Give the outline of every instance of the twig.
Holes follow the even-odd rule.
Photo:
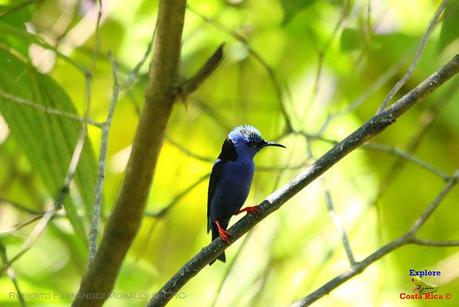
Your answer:
[[[229,29],[224,26],[217,21],[207,17],[198,12],[188,5],[187,4],[187,9],[208,23],[230,35],[236,40],[243,44],[247,49],[248,53],[264,68],[268,75],[274,88],[277,98],[279,102],[282,114],[286,123],[286,132],[294,131],[293,128],[290,116],[286,108],[285,102],[283,98],[283,92],[282,87],[275,72],[269,65],[261,56],[258,52],[253,49],[247,40],[241,35],[236,32]]]
[[[449,179],[449,176],[445,172],[418,158],[408,152],[393,146],[385,144],[373,143],[366,143],[361,145],[358,149],[383,152],[386,153],[391,154],[399,158],[412,163],[440,177],[445,180]],[[308,140],[318,140],[329,143],[334,144],[338,144],[338,141],[326,138],[319,135],[314,134],[310,134],[303,132],[296,133],[304,136]]]
[[[334,208],[333,203],[333,202],[330,191],[327,189],[325,192],[325,198],[327,206],[327,209],[331,217],[333,223],[337,228],[341,234],[341,237],[344,248],[351,267],[355,265],[356,263],[351,246],[350,245],[348,236],[346,231],[343,225],[341,217],[337,214]]]
[[[36,34],[30,33],[18,28],[13,27],[8,24],[2,23],[0,26],[0,32],[5,33],[9,33],[14,35],[18,37],[22,37],[31,41],[46,49],[52,50],[59,57],[77,69],[86,76],[89,72],[88,69],[83,65],[66,55],[61,52],[55,47],[46,42],[43,38]]]
[[[7,264],[0,268],[0,276],[4,273],[11,264],[15,262],[31,248],[39,238],[45,229],[48,223],[54,215],[63,205],[65,198],[69,191],[70,184],[76,171],[81,155],[86,138],[86,130],[83,128],[75,146],[63,184],[60,190],[54,200],[50,205],[41,218],[39,222],[35,227],[27,239],[23,244],[19,252],[12,258],[11,258]]]
[[[454,247],[459,246],[459,240],[446,240],[442,241],[436,240],[428,240],[416,238],[415,237],[412,241],[413,244],[424,246],[441,247]]]
[[[9,10],[6,11],[2,13],[0,13],[0,18],[2,18],[17,11],[22,9],[27,6],[34,4],[38,4],[43,0],[26,0],[28,1],[24,1],[15,6],[9,7]]]
[[[208,157],[203,156],[193,152],[170,137],[166,135],[165,139],[172,145],[178,149],[183,153],[197,160],[208,163],[212,163],[216,160],[215,159]],[[257,171],[267,171],[267,172],[283,170],[292,169],[298,169],[302,168],[306,165],[308,164],[308,160],[306,160],[298,164],[290,166],[288,165],[276,167],[277,166],[255,166]]]
[[[95,200],[89,238],[90,243],[89,248],[88,264],[91,265],[94,259],[97,247],[98,229],[99,227],[100,213],[102,206],[103,190],[107,155],[108,139],[111,125],[119,94],[119,86],[117,76],[117,67],[115,61],[112,61],[113,89],[112,98],[106,120],[103,124],[102,131],[100,150],[98,165],[98,171],[95,195]]]
[[[445,197],[457,183],[459,178],[459,171],[455,171],[457,172],[451,177],[442,190],[435,199],[425,210],[419,218],[407,232],[400,237],[388,243],[371,254],[361,261],[356,263],[351,269],[335,277],[325,284],[302,299],[291,305],[297,307],[308,306],[327,294],[334,289],[348,280],[364,271],[368,266],[389,253],[407,244],[413,244],[426,245],[428,241],[417,239],[416,234],[420,228],[427,220]],[[442,243],[429,241],[434,244],[430,246],[459,246],[459,241],[447,241]]]
[[[127,79],[124,81],[120,87],[124,89],[129,89],[130,87],[134,82],[137,78],[139,72],[141,68],[144,64],[148,58],[150,54],[153,47],[156,34],[156,24],[155,26],[152,38],[147,47],[142,58],[141,59],[136,65],[132,71],[129,71]]]
[[[384,144],[368,143],[362,147],[363,149],[379,151],[386,152],[402,158],[415,164],[442,178],[442,179],[446,180],[450,177],[446,173],[438,169],[426,162],[421,160],[405,151],[402,150],[395,147]]]
[[[459,55],[456,55],[453,59],[384,111],[374,116],[363,125],[326,153],[306,170],[284,186],[267,197],[260,205],[260,215],[248,215],[244,217],[229,229],[232,240],[234,242],[270,214],[279,209],[282,205],[356,148],[385,129],[410,108],[449,79],[459,72]],[[228,246],[221,238],[217,238],[209,245],[205,247],[182,267],[156,294],[149,302],[147,306],[164,306],[173,296],[184,285],[210,262],[223,252]]]
[[[215,294],[211,304],[208,306],[213,307],[218,306],[217,304],[219,297],[224,285],[233,269],[236,262],[239,258],[241,254],[242,251],[251,237],[252,231],[249,231],[245,237],[242,241],[241,244],[239,248],[236,252],[234,256],[228,264],[226,265],[224,274],[217,288],[216,294]]]
[[[7,204],[8,204],[17,209],[25,212],[30,214],[34,214],[37,215],[42,214],[42,212],[35,210],[31,209],[24,205],[15,201],[10,200],[0,196],[0,204],[4,203]]]
[[[21,306],[24,307],[26,306],[26,304],[23,293],[20,289],[18,281],[16,277],[16,274],[12,267],[8,267],[6,272],[8,276],[12,282],[15,288],[17,295],[18,300]],[[6,248],[2,241],[0,239],[0,258],[2,259],[2,263],[4,264],[8,264],[9,262],[8,260]]]
[[[9,94],[5,92],[0,89],[0,97],[4,98],[7,101],[33,108],[47,114],[60,116],[68,118],[82,123],[86,123],[96,127],[101,128],[103,124],[93,120],[83,118],[75,114],[51,108],[47,106],[41,105],[26,99]]]
[[[179,85],[179,93],[184,99],[193,92],[199,87],[200,87],[205,80],[209,77],[218,66],[221,62],[223,58],[223,50],[224,44],[221,44],[213,54],[200,69],[196,72],[194,76]]]
[[[419,124],[420,129],[416,133],[411,139],[403,152],[413,157],[412,153],[419,147],[423,138],[432,126],[435,120],[443,109],[451,102],[455,92],[457,91],[459,84],[459,79],[455,79],[447,88],[436,100],[438,101],[436,104],[432,105],[420,115]],[[372,202],[372,207],[376,205],[378,201],[398,176],[403,168],[405,161],[410,161],[403,158],[403,156],[399,156],[399,159],[393,162],[379,184],[378,191]]]
[[[0,237],[13,234],[17,232],[21,229],[31,224],[36,221],[40,220],[46,213],[48,211],[44,211],[44,212],[39,213],[34,217],[27,220],[23,222],[18,223],[12,226],[2,229],[0,229]],[[60,214],[57,212],[55,212],[51,219],[53,219],[57,217],[66,217],[66,215],[64,214]]]
[[[181,192],[176,195],[168,204],[159,210],[155,212],[150,212],[146,211],[144,215],[147,217],[157,218],[161,218],[171,210],[179,201],[196,187],[203,182],[208,178],[209,178],[210,174],[207,174],[201,177],[196,181]]]
[[[411,230],[413,234],[417,233],[418,231],[424,224],[445,197],[448,192],[456,185],[459,178],[459,170],[455,172],[455,173],[449,180],[445,188],[422,214],[416,221],[413,226]]]
[[[308,104],[303,114],[309,114],[309,111],[313,104],[316,98],[319,91],[321,75],[322,75],[323,66],[325,59],[327,53],[338,32],[348,15],[352,7],[351,1],[347,0],[342,5],[342,11],[340,16],[334,27],[333,31],[326,41],[322,48],[318,52],[318,56],[317,67],[315,76]]]
[[[408,70],[402,78],[398,81],[385,98],[379,108],[377,112],[379,113],[383,111],[386,107],[388,103],[395,95],[406,83],[412,75],[416,66],[419,61],[421,56],[433,30],[434,30],[440,16],[443,12],[448,1],[447,0],[443,0],[429,23],[428,27],[421,40],[417,49],[416,54]]]

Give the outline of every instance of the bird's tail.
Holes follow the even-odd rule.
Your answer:
[[[212,223],[211,234],[212,232],[212,241],[219,237],[220,236],[219,233],[218,228],[215,223]],[[223,253],[219,255],[216,259],[209,263],[209,265],[212,265],[217,259],[223,262],[226,262],[226,257],[224,251]],[[223,226],[226,230],[227,225],[222,225],[222,228]]]

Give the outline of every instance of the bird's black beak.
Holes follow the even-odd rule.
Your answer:
[[[264,147],[270,146],[279,147],[286,148],[286,146],[284,146],[284,145],[269,141],[270,142],[266,142],[264,145]]]

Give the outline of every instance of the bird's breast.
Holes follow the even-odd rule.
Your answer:
[[[254,173],[254,166],[252,161],[227,161],[223,167],[220,181],[216,190],[217,201],[218,203],[222,202],[234,204],[235,208],[242,206],[248,196]]]

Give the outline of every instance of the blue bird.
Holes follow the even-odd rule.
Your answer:
[[[268,142],[263,139],[259,131],[253,126],[246,125],[234,128],[228,135],[223,144],[221,152],[214,164],[212,170],[209,183],[207,213],[207,232],[212,231],[212,241],[219,236],[229,245],[229,234],[226,230],[232,216],[243,212],[252,213],[258,213],[260,209],[256,206],[241,209],[249,193],[254,173],[254,165],[253,158],[257,152],[268,146],[286,147],[274,142]],[[223,252],[217,259],[223,262],[227,261]]]

